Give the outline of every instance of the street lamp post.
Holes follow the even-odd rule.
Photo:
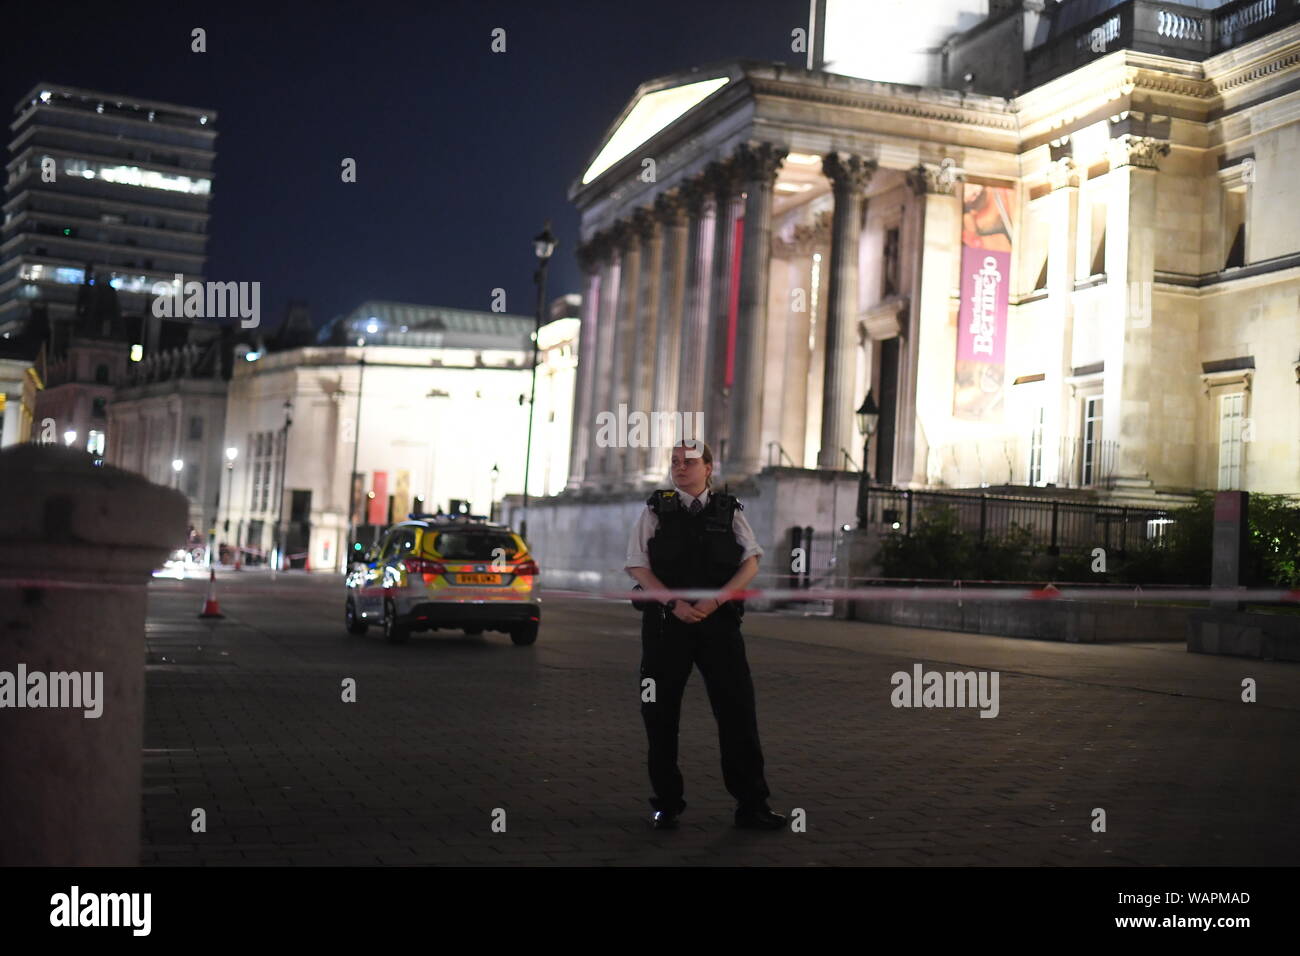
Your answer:
[[[557,244],[547,220],[543,231],[533,239],[534,250],[540,264],[533,277],[538,289],[534,332],[533,337],[531,386],[528,408],[529,413],[521,513],[520,536],[527,540],[528,483],[530,464],[540,329],[545,301],[546,269]]]
[[[225,449],[227,481],[227,493],[225,505],[226,516],[224,521],[223,532],[228,535],[230,530],[230,514],[233,492],[233,473],[234,463],[238,455],[238,449],[232,446]],[[239,548],[239,543],[236,539],[235,548]],[[219,546],[218,548],[218,561],[220,557]]]
[[[353,429],[354,447],[349,495],[349,532],[345,548],[349,549],[348,558],[345,562],[345,570],[354,556],[350,550],[355,540],[357,524],[358,458],[360,439],[361,410],[365,368],[364,337],[359,337],[357,343],[362,350],[359,362],[359,376],[355,420]]]
[[[276,558],[275,565],[278,569],[285,570],[285,556],[287,535],[283,527],[284,519],[284,495],[287,473],[287,455],[289,432],[292,422],[292,401],[287,397],[283,405],[285,412],[285,422],[282,428],[282,440],[280,470],[277,500],[277,514],[275,528],[276,548]]]
[[[490,520],[495,521],[497,516],[497,506],[496,489],[499,476],[499,468],[497,464],[493,464],[491,471],[491,483]]]
[[[174,475],[174,488],[180,492],[181,486],[180,476],[184,466],[183,460],[179,458],[174,458],[171,464]],[[189,530],[190,534],[187,534],[186,548],[187,554],[191,554],[193,525],[189,525]]]
[[[863,465],[860,475],[859,492],[857,513],[859,529],[867,528],[869,521],[869,489],[871,480],[869,450],[871,438],[877,427],[879,419],[879,409],[869,389],[863,403],[856,412],[857,421],[860,433],[864,436]]]

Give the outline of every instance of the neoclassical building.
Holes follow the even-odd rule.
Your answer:
[[[869,391],[881,412],[865,465],[877,483],[911,488],[1029,486],[1090,489],[1100,499],[1168,502],[1193,489],[1239,488],[1272,493],[1300,492],[1300,185],[1292,166],[1300,152],[1300,4],[1287,0],[1182,5],[1144,0],[949,4],[956,28],[913,83],[843,75],[826,57],[856,20],[822,1],[814,69],[737,60],[644,82],[612,125],[570,193],[582,216],[583,326],[567,497],[639,491],[665,481],[668,450],[598,442],[595,421],[601,412],[700,412],[722,476],[734,486],[768,469],[857,471],[865,463],[854,413]],[[812,504],[799,522],[822,523]]]
[[[222,547],[243,549],[246,561],[273,563],[280,552],[287,566],[345,570],[351,542],[373,543],[383,529],[414,511],[445,511],[461,500],[473,513],[490,514],[504,497],[523,490],[530,414],[533,442],[527,462],[528,490],[535,497],[560,491],[565,481],[579,327],[572,295],[554,299],[538,338],[536,392],[530,407],[533,317],[384,301],[368,301],[301,338],[283,335],[280,342],[260,342],[257,352],[238,346],[225,403],[224,447],[233,449],[216,514]]]

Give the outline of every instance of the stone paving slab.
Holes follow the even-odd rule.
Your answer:
[[[645,741],[638,710],[639,617],[625,604],[548,598],[538,644],[515,648],[504,635],[438,632],[392,647],[377,634],[348,638],[341,627],[341,587],[333,576],[226,576],[219,592],[225,620],[196,622],[206,583],[158,581],[150,588],[142,862],[165,865],[908,865],[1294,865],[1300,858],[1300,669],[1298,665],[1190,655],[1176,645],[1071,645],[767,614],[749,614],[745,628],[774,807],[805,810],[808,832],[749,833],[730,828],[732,805],[719,773],[716,729],[699,676],[692,676],[683,706],[681,752],[689,805],[681,831],[657,834],[646,827]],[[1000,671],[1000,714],[983,720],[974,709],[894,708],[890,676],[919,662],[927,669]],[[1257,680],[1259,703],[1240,702],[1242,678]],[[207,832],[191,832],[191,810],[206,810]],[[1107,813],[1107,833],[1089,829],[1094,807]],[[357,681],[357,702],[341,701],[341,680]],[[492,832],[493,811],[505,810],[506,832]]]

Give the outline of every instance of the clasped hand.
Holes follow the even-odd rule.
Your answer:
[[[697,623],[707,618],[720,607],[720,602],[710,598],[693,603],[678,599],[671,613],[680,620],[686,623]]]

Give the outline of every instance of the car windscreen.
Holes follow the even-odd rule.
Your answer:
[[[442,558],[452,560],[460,560],[489,561],[499,557],[505,560],[513,560],[517,555],[518,549],[514,537],[506,532],[480,530],[478,531],[443,531],[437,533],[433,546]]]

